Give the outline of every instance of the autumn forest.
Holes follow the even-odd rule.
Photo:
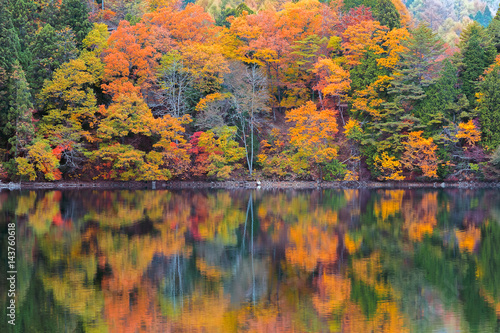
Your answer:
[[[467,3],[441,21],[422,8],[432,1],[370,0],[231,1],[125,0],[0,0],[0,181],[103,180],[202,180],[247,179],[353,181],[364,180],[459,181],[463,180],[492,181],[500,179],[500,13],[495,14],[490,0],[479,9]]]

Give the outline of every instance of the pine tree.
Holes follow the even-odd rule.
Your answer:
[[[9,89],[13,67],[19,56],[19,51],[20,47],[18,37],[11,20],[11,13],[9,9],[7,0],[0,0],[0,148],[7,148],[7,141],[9,137],[4,135],[5,127],[7,123],[7,117],[10,107],[10,94]]]
[[[414,102],[424,98],[425,94],[424,88],[434,84],[438,78],[437,74],[441,65],[437,60],[444,53],[443,43],[435,33],[427,26],[422,24],[412,31],[411,37],[404,43],[407,49],[401,55],[399,67],[393,77],[392,86],[388,91],[395,96],[395,102],[402,105],[404,109],[408,112],[412,109]]]
[[[361,59],[361,63],[353,68],[350,72],[351,84],[351,88],[353,92],[355,92],[366,88],[367,86],[376,81],[379,76],[386,75],[386,71],[382,69],[378,66],[377,61],[381,56],[375,54],[375,52],[371,51],[367,51],[363,59]]]
[[[486,30],[479,23],[475,22],[468,26],[461,34],[459,46],[460,50],[460,76],[462,84],[462,90],[469,100],[469,101],[473,106],[475,103],[476,84],[483,73],[493,62],[496,55],[496,51]]]
[[[79,46],[82,41],[90,31],[92,29],[92,25],[88,19],[89,12],[85,3],[80,0],[63,0],[60,7],[59,26],[55,28],[60,31],[64,26],[68,26],[72,29],[75,34],[75,38]]]
[[[414,115],[422,120],[426,128],[426,133],[429,134],[437,130],[441,130],[443,123],[447,120],[455,122],[459,120],[460,116],[464,117],[468,114],[461,114],[468,106],[468,100],[463,106],[461,100],[462,95],[460,90],[457,90],[458,82],[458,76],[457,78],[458,68],[450,60],[444,60],[443,69],[440,74],[440,77],[435,84],[430,86],[425,89],[425,98],[417,102],[413,111]]]
[[[11,78],[10,96],[12,101],[9,112],[7,116],[7,123],[4,130],[5,134],[9,137],[8,141],[11,147],[10,153],[16,157],[23,153],[28,145],[30,144],[35,132],[32,117],[33,106],[31,102],[31,96],[24,72],[18,61],[16,61],[13,67]]]
[[[377,0],[376,4],[372,11],[374,18],[378,21],[383,25],[389,27],[390,30],[401,27],[400,19],[400,15],[393,3],[389,0]]]
[[[12,15],[9,8],[7,0],[0,0],[0,67],[3,68],[8,72],[12,69],[14,62],[18,59],[20,46],[19,39],[17,34],[12,23],[11,17]]]
[[[496,47],[497,53],[500,53],[500,5],[499,8],[496,14],[496,15],[490,23],[488,27],[488,34],[492,39],[492,44]]]
[[[500,65],[496,65],[484,78],[485,79],[478,84],[479,88],[477,107],[481,124],[482,138],[482,143],[487,146],[490,151],[500,146],[500,88]]]
[[[39,19],[38,7],[34,0],[18,0],[14,1],[10,1],[10,7],[13,26],[18,35],[20,44],[19,55],[19,61],[25,71],[27,69],[31,61],[31,55],[29,51],[29,47],[32,38],[35,34],[37,29],[37,22]]]
[[[35,36],[30,48],[32,56],[32,61],[28,69],[28,81],[35,97],[41,89],[45,80],[51,78],[52,74],[61,64],[77,57],[77,53],[76,44],[74,40],[73,34],[69,28],[61,31],[56,31],[50,24],[46,24]]]

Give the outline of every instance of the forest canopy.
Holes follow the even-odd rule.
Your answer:
[[[60,0],[0,0],[0,179],[25,181],[70,179],[97,180],[250,179],[384,180],[499,180],[500,174],[500,14],[493,14],[494,0],[473,6],[461,0],[439,20],[427,8],[436,1],[367,0],[223,1],[200,0],[196,3],[167,0]]]

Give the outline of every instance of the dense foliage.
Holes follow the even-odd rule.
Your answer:
[[[370,177],[381,180],[498,179],[499,167],[490,157],[500,144],[500,97],[499,16],[465,25],[456,44],[442,41],[433,24],[415,23],[401,0],[346,0],[257,3],[215,3],[184,4],[175,0],[111,1],[102,2],[67,0],[57,2],[38,0],[0,0],[0,146],[2,157],[0,177],[13,180],[95,179],[142,180],[253,178],[351,180]]]

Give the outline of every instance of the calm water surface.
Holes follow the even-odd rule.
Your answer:
[[[0,304],[3,308],[0,332],[389,332],[499,332],[500,325],[500,191],[432,190],[338,190],[304,191],[46,191],[0,192]],[[6,324],[7,226],[8,222],[17,222],[17,314],[15,327]]]

